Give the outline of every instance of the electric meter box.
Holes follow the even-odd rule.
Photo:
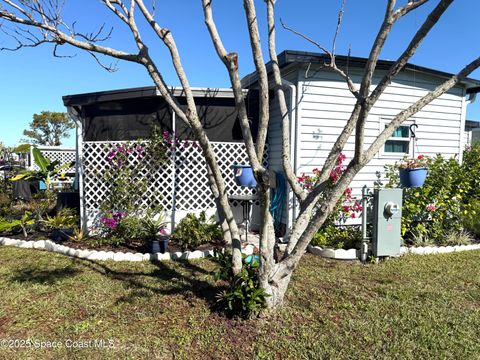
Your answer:
[[[400,256],[401,234],[402,201],[403,189],[397,188],[383,188],[374,190],[373,239],[372,248],[374,257]]]

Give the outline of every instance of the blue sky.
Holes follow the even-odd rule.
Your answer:
[[[64,111],[62,95],[151,85],[152,82],[140,65],[118,62],[119,71],[110,74],[99,66],[90,55],[68,47],[60,49],[59,54],[74,56],[70,58],[54,58],[50,44],[40,47],[12,52],[0,51],[0,141],[8,145],[18,144],[33,114],[43,110],[54,111]],[[172,31],[183,58],[183,62],[192,86],[205,87],[229,87],[228,77],[211,44],[204,24],[200,0],[167,1],[157,0],[157,20]],[[480,1],[456,0],[421,46],[411,62],[423,66],[454,73],[480,54],[478,18],[480,11]],[[341,0],[277,0],[277,18],[282,18],[284,22],[330,48]],[[384,12],[385,0],[347,0],[341,31],[337,43],[337,54],[346,54],[350,45],[354,56],[367,57]],[[113,35],[106,45],[127,51],[134,51],[134,45],[128,32],[98,0],[66,0],[64,18],[67,23],[76,22],[76,29],[92,32],[104,23],[114,27]],[[241,76],[253,71],[242,5],[242,1],[218,1],[214,1],[214,15],[228,51],[238,51]],[[394,29],[381,55],[382,59],[395,59],[405,47],[410,37],[420,25],[437,1],[431,0],[429,4],[401,20]],[[179,85],[168,59],[168,53],[143,23],[143,37],[150,45],[150,50],[169,85]],[[277,45],[278,53],[285,49],[311,51],[318,51],[315,47],[278,26],[277,31]],[[267,37],[264,18],[265,12],[263,1],[258,1],[258,10],[263,41]],[[467,118],[480,120],[480,99],[468,108]],[[0,32],[0,47],[11,44],[6,36]],[[65,141],[65,145],[73,145],[75,140],[71,137]],[[480,80],[480,70],[470,76]],[[109,59],[105,58],[105,63],[111,63]],[[406,2],[399,0],[399,5]]]

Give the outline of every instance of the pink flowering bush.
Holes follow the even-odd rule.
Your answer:
[[[358,226],[344,226],[342,227],[336,226],[337,223],[344,222],[349,218],[356,218],[363,210],[361,203],[352,197],[352,188],[347,188],[339,202],[317,234],[313,237],[312,244],[323,247],[348,248],[356,247],[361,239],[361,233]],[[335,166],[330,173],[327,186],[332,187],[336,184],[347,168],[344,164],[346,157],[342,152],[338,157]],[[302,173],[298,180],[307,191],[311,191],[318,183],[321,173],[320,169],[316,168],[312,171],[313,175],[307,175]]]
[[[336,208],[332,213],[330,221],[326,222],[344,221],[348,218],[356,218],[363,209],[361,203],[352,197],[352,188],[347,188],[343,195]],[[345,172],[346,168],[344,164],[346,157],[342,152],[338,157],[335,166],[330,173],[327,186],[331,187],[337,183],[341,176]],[[321,175],[321,171],[317,168],[312,170],[313,175],[311,176],[304,173],[297,179],[307,191],[312,191],[315,186],[316,186]]]

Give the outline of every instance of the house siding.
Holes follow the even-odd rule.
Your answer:
[[[305,71],[300,70],[298,86],[300,102],[299,106],[298,165],[296,169],[297,174],[305,173],[310,175],[314,168],[321,168],[332,146],[348,120],[356,100],[348,89],[344,80],[328,69],[315,71],[309,70],[311,75],[305,78]],[[446,157],[458,157],[463,141],[464,132],[461,126],[464,89],[460,87],[455,87],[425,107],[404,124],[410,124],[414,122],[419,126],[416,130],[417,141],[414,147],[414,153],[433,156],[439,153]],[[442,82],[440,78],[419,73],[405,72],[400,74],[392,84],[388,86],[371,111],[365,127],[365,147],[370,146],[384,126],[384,122],[391,119],[402,110],[408,107]],[[384,165],[400,160],[403,156],[394,154],[383,154],[383,149],[372,160],[355,178],[352,184],[354,196],[360,196],[363,185],[371,187],[376,179],[377,171],[381,173],[384,181]],[[349,161],[354,155],[354,133],[346,144],[344,153]],[[351,78],[358,86],[362,74],[358,71],[350,71]],[[372,91],[383,74],[378,72],[373,80]]]

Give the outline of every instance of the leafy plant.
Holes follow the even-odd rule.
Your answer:
[[[312,240],[311,244],[315,246],[319,246],[323,248],[334,248],[338,249],[343,248],[343,249],[358,248],[360,243],[362,239],[362,235],[359,226],[341,226],[330,225],[323,227],[317,232]]]
[[[65,175],[62,170],[72,167],[74,163],[69,163],[61,165],[58,160],[51,162],[48,158],[44,157],[41,151],[37,148],[33,146],[32,151],[33,156],[36,164],[39,168],[39,170],[25,170],[20,173],[11,179],[12,181],[25,180],[33,180],[44,181],[47,189],[50,190],[52,180],[59,177],[63,179]]]
[[[86,235],[84,231],[79,227],[74,227],[73,230],[73,235],[69,237],[70,240],[76,242],[80,242],[85,240],[86,239]]]
[[[467,245],[472,243],[473,239],[469,232],[464,230],[452,230],[454,231],[448,231],[443,241],[438,244],[443,245],[448,245],[452,246],[459,245]]]
[[[466,230],[478,237],[480,233],[480,224],[478,217],[480,210],[480,143],[464,150],[464,160],[461,165],[454,159],[446,159],[439,155],[433,158],[426,158],[426,164],[430,170],[423,186],[419,188],[405,189],[404,194],[402,213],[402,236],[407,244],[419,245],[424,244],[428,245],[433,243],[440,245],[454,243],[455,237],[459,236],[462,242],[468,242],[468,236],[464,236]],[[394,166],[386,166],[385,170],[388,181],[387,187],[394,187],[398,185],[398,172]]]
[[[415,158],[409,159],[408,157],[404,157],[398,164],[395,164],[395,166],[401,169],[412,169],[428,167],[427,166],[428,161],[427,160],[428,158],[423,155],[419,155]]]
[[[241,271],[238,275],[234,276],[231,270],[232,256],[230,252],[225,251],[224,253],[217,253],[217,260],[218,266],[214,276],[217,279],[228,281],[229,285],[228,289],[221,291],[217,296],[217,302],[229,316],[243,318],[243,319],[250,318],[259,314],[262,309],[266,308],[266,299],[269,295],[260,286],[258,274],[260,263],[251,256],[247,262],[247,256],[243,255],[243,266]]]
[[[56,216],[51,217],[47,215],[46,220],[41,221],[47,229],[72,228],[72,229],[76,227],[78,222],[78,217],[73,209],[68,208],[64,208],[57,212]]]
[[[24,237],[27,238],[30,227],[36,222],[32,217],[32,213],[26,210],[20,219],[8,220],[0,217],[0,233],[16,231],[14,230],[20,228],[22,232]]]
[[[201,245],[222,239],[222,233],[219,225],[213,216],[208,219],[207,218],[205,211],[202,211],[198,217],[194,213],[190,213],[184,218],[180,222],[172,235],[171,240],[180,246],[181,246],[182,250],[190,249],[192,250]]]
[[[167,225],[165,221],[165,214],[162,212],[157,212],[154,210],[149,209],[141,220],[140,222],[142,227],[142,232],[145,239],[152,241],[157,239],[159,235],[166,235],[165,229]]]

